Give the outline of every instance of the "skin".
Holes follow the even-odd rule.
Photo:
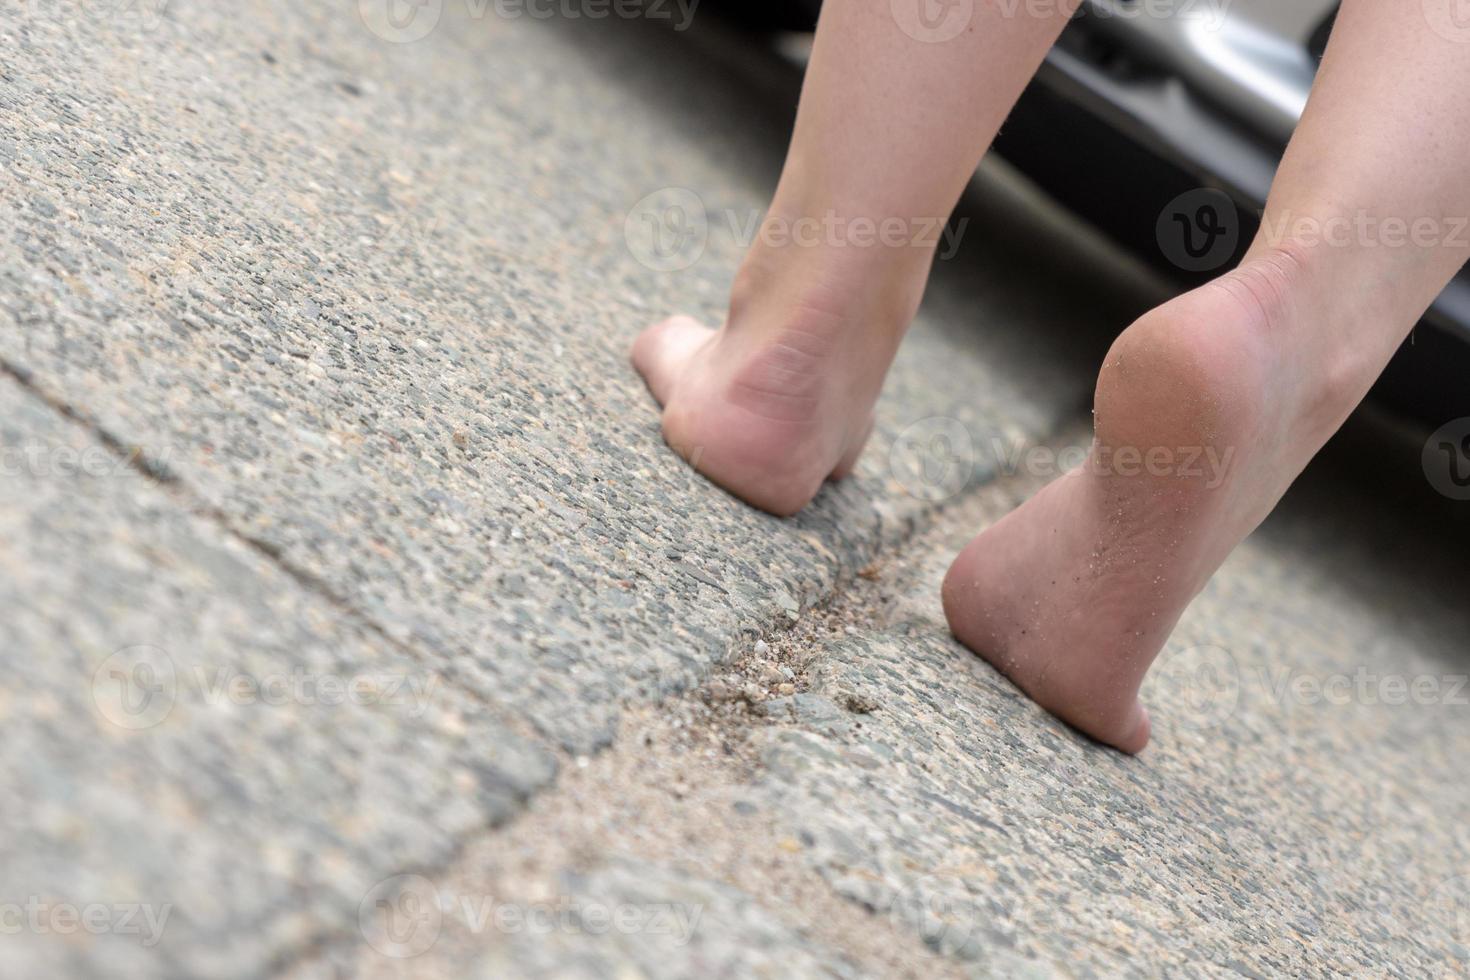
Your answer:
[[[1307,108],[1273,184],[1260,234],[1239,268],[1146,314],[1119,336],[1100,370],[1095,401],[1095,439],[1087,461],[979,535],[958,555],[943,584],[943,606],[954,634],[1045,708],[1100,741],[1135,754],[1150,738],[1137,690],[1182,613],[1234,547],[1255,528],[1364,395],[1424,310],[1470,255],[1470,234],[1457,219],[1470,215],[1470,44],[1442,36],[1430,19],[1448,25],[1455,0],[1345,0]],[[652,325],[634,342],[633,361],[662,405],[665,437],[708,477],[754,505],[784,516],[800,510],[827,479],[846,475],[860,452],[883,379],[922,294],[934,248],[910,245],[862,248],[756,243],[739,271],[726,324],[716,332],[682,316]],[[788,160],[769,213],[775,221],[802,215],[917,219],[948,214],[1000,123],[1063,25],[1066,13],[977,2],[969,30],[941,43],[922,43],[899,30],[887,0],[829,0],[822,15]],[[1228,461],[1221,473],[1190,463],[1202,457]]]

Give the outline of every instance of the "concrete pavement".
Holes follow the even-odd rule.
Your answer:
[[[638,327],[672,309],[718,319],[745,225],[759,211],[780,161],[795,79],[789,67],[701,15],[688,33],[658,22],[504,16],[495,6],[428,4],[435,21],[381,22],[369,8],[29,3],[0,17],[0,351],[4,481],[5,654],[11,667],[3,902],[104,908],[99,931],[32,923],[1,939],[31,972],[212,976],[356,973],[852,975],[900,972],[1114,972],[1160,960],[1186,971],[1451,968],[1467,849],[1464,786],[1451,779],[1469,711],[1333,713],[1321,727],[1273,710],[1220,712],[1219,689],[1162,689],[1156,716],[1213,720],[1211,732],[1162,730],[1156,755],[1131,763],[1089,746],[1036,711],[944,639],[931,586],[947,551],[1025,485],[1001,474],[1007,449],[1051,439],[1086,415],[1092,366],[1108,337],[1158,289],[994,167],[979,179],[958,256],[945,264],[894,373],[860,474],[791,522],[756,514],[699,480],[658,439],[656,412],[623,356]],[[1238,672],[1280,662],[1328,676],[1335,652],[1383,642],[1349,664],[1413,663],[1416,677],[1465,671],[1458,609],[1396,564],[1365,594],[1350,581],[1381,556],[1346,533],[1336,562],[1289,524],[1240,555],[1182,628],[1222,649]],[[704,221],[663,249],[643,224],[673,201]],[[495,920],[495,909],[544,907],[548,929]],[[1301,875],[1281,873],[1282,856],[1321,839]],[[625,913],[627,929],[595,929],[590,907]],[[1328,873],[1330,904],[1306,905],[1303,888]]]

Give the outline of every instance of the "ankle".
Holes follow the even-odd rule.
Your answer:
[[[748,251],[733,282],[727,322],[738,330],[779,331],[793,325],[785,321],[803,318],[842,324],[861,332],[860,340],[889,339],[895,348],[918,309],[927,280],[932,250],[911,247],[849,246],[824,242],[807,245],[792,241],[776,246],[759,239]]]
[[[1260,338],[1263,357],[1271,359],[1276,390],[1288,399],[1281,414],[1294,420],[1304,433],[1320,433],[1324,439],[1338,428],[1369,388],[1393,350],[1360,342],[1365,327],[1379,334],[1378,326],[1396,313],[1381,301],[1382,289],[1369,288],[1371,281],[1344,250],[1321,242],[1307,243],[1288,239],[1264,244],[1258,240],[1239,267],[1211,284],[1233,295],[1242,313],[1242,329],[1254,330]]]

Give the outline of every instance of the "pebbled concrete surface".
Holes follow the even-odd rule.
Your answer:
[[[872,601],[884,610],[874,627],[844,634],[816,656],[801,693],[762,705],[774,724],[757,737],[766,771],[758,784],[804,845],[800,856],[840,894],[878,914],[896,915],[935,951],[970,964],[977,975],[1106,976],[1129,974],[1292,976],[1454,974],[1470,965],[1469,792],[1459,775],[1470,746],[1470,661],[1463,641],[1470,618],[1450,582],[1464,579],[1464,561],[1433,558],[1441,528],[1390,513],[1356,487],[1333,486],[1324,466],[1235,554],[1183,619],[1144,690],[1155,724],[1154,744],[1136,761],[1099,747],[1053,720],[950,638],[935,597],[950,554],[1016,502],[1004,485],[986,491],[961,521],[946,521],[914,556],[887,569]]]
[[[492,711],[286,575],[254,550],[197,516],[84,430],[5,377],[0,382],[0,605],[0,653],[6,674],[0,765],[7,791],[0,809],[0,867],[4,867],[0,953],[14,976],[250,976],[353,924],[362,893],[389,868],[446,862],[465,836],[506,820],[556,772],[554,756],[512,730]]]
[[[660,442],[652,402],[625,364],[625,347],[644,322],[682,308],[717,318],[740,251],[719,214],[754,215],[773,179],[785,125],[767,109],[743,126],[759,96],[659,24],[507,19],[449,3],[435,32],[419,43],[389,44],[367,29],[353,7],[169,3],[155,23],[35,3],[8,17],[1,122],[0,358],[220,510],[232,526],[358,609],[393,637],[429,653],[448,677],[523,713],[557,742],[580,752],[606,742],[619,702],[682,690],[721,657],[742,628],[807,606],[928,509],[887,464],[894,436],[932,415],[958,418],[981,440],[1043,436],[1088,397],[1074,364],[1088,345],[1033,342],[1037,328],[1059,319],[1092,336],[1115,327],[1130,303],[1036,289],[1043,273],[1098,259],[1043,220],[1014,219],[1024,246],[1005,267],[957,259],[947,281],[967,284],[963,307],[943,290],[907,348],[864,473],[792,523],[757,515],[695,478]],[[674,180],[700,194],[716,228],[697,263],[672,275],[641,264],[623,231],[640,200]],[[1000,191],[976,223],[1025,213]],[[993,460],[982,453],[974,479],[986,477]]]
[[[858,474],[794,522],[758,516],[695,478],[658,439],[656,413],[622,356],[641,324],[676,308],[716,319],[741,247],[728,219],[748,220],[776,177],[794,89],[790,68],[701,16],[687,34],[657,23],[511,18],[450,2],[427,38],[395,45],[366,26],[358,7],[25,2],[0,17],[0,431],[7,451],[0,493],[0,653],[12,673],[0,767],[14,791],[0,810],[0,947],[27,974],[241,975],[904,976],[1462,972],[1470,952],[1465,717],[1448,689],[1466,669],[1453,519],[1401,485],[1369,485],[1364,463],[1419,477],[1406,440],[1350,443],[1230,565],[1188,617],[1151,692],[1159,743],[1140,761],[1119,760],[1060,727],[944,638],[933,588],[952,549],[1036,483],[1000,477],[1008,454],[1083,416],[1101,346],[1158,291],[995,166],[978,178],[960,256],[943,264],[880,408],[879,430]],[[49,903],[169,906],[159,944],[122,931],[7,930],[3,914],[34,896]],[[688,267],[673,270],[624,232],[649,194],[674,185],[694,193],[709,233]],[[265,703],[248,681],[298,676],[416,680],[429,698],[396,704],[374,683],[365,704]],[[1311,686],[1357,670],[1440,682],[1429,704],[1324,703]],[[484,924],[487,909],[576,908],[541,931]],[[136,730],[132,711],[166,666],[177,682],[165,716]],[[637,918],[656,906],[699,914],[686,934]],[[594,907],[631,916],[629,929],[597,930]],[[79,477],[64,446],[103,470]]]
[[[1454,518],[1427,498],[1402,441],[1362,424],[1335,445],[1261,531],[1231,559],[1181,625],[1144,694],[1155,720],[1155,742],[1136,760],[1097,746],[1044,713],[946,635],[935,591],[953,548],[1037,488],[1028,474],[999,481],[884,560],[830,606],[754,643],[695,696],[632,717],[612,750],[569,773],[509,834],[473,845],[434,885],[451,899],[477,887],[497,896],[555,894],[555,884],[639,867],[660,901],[692,900],[689,882],[724,881],[805,938],[793,948],[712,899],[698,928],[718,964],[755,935],[798,976],[1456,976],[1470,965],[1470,795],[1460,775],[1470,739],[1465,630],[1470,621],[1457,590],[1465,559],[1435,545]],[[395,959],[361,946],[333,950],[305,976],[433,976],[461,974],[486,961],[531,974],[546,966],[545,951],[514,930],[475,928],[460,922],[414,959]],[[628,939],[574,926],[555,935],[563,962],[625,965],[655,976],[700,975],[685,950],[660,931],[636,936],[658,965],[627,955]],[[1363,456],[1392,462],[1387,486],[1364,486]],[[1387,499],[1419,501],[1421,513],[1385,510]],[[847,955],[834,961],[797,955],[836,949]]]

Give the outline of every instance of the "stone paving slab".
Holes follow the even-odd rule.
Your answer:
[[[1470,957],[1470,791],[1461,777],[1470,739],[1464,564],[1452,531],[1464,521],[1420,479],[1414,441],[1363,437],[1373,427],[1356,425],[1309,472],[1276,515],[1233,557],[1182,622],[1144,692],[1155,722],[1155,742],[1137,759],[1098,746],[1051,718],[946,635],[936,586],[954,549],[1036,489],[1044,474],[1018,475],[987,488],[790,631],[768,633],[694,695],[631,714],[612,750],[575,767],[508,832],[474,843],[434,879],[445,926],[414,956],[389,956],[369,944],[335,946],[300,976],[429,977],[466,974],[486,962],[525,976],[560,965],[630,966],[639,977],[702,976],[687,950],[770,949],[798,975],[993,977],[1464,975]],[[664,933],[598,931],[579,919],[532,937],[522,925],[469,924],[453,900],[475,894],[515,909],[598,894],[610,907],[632,895],[701,907],[692,942],[675,948]],[[689,887],[715,881],[761,908],[759,918]],[[620,878],[631,866],[646,890],[586,890],[575,882]],[[1360,465],[1366,458],[1388,477],[1382,487]],[[772,936],[766,916],[789,930]]]
[[[758,730],[765,767],[763,800],[804,844],[800,857],[842,896],[908,928],[939,954],[971,964],[976,975],[1087,976],[1152,975],[1203,976],[1462,975],[1470,960],[1470,793],[1462,774],[1470,748],[1470,663],[1464,642],[1470,617],[1459,595],[1465,560],[1445,544],[1442,508],[1408,519],[1403,504],[1430,495],[1426,485],[1388,495],[1363,491],[1362,473],[1322,466],[1230,561],[1184,617],[1144,689],[1154,722],[1154,743],[1136,760],[1098,746],[1051,718],[949,637],[935,596],[948,559],[976,527],[1005,513],[1018,498],[995,491],[971,519],[883,576],[884,627],[851,632],[827,646],[802,693],[761,706],[774,726]],[[1407,452],[1384,469],[1418,476]],[[1352,456],[1352,466],[1385,455],[1381,445]]]
[[[120,456],[8,378],[0,378],[0,635],[5,683],[0,768],[6,790],[0,809],[0,961],[10,976],[254,977],[355,925],[361,901],[375,881],[398,868],[443,865],[466,837],[505,820],[554,775],[553,756],[504,726],[486,707],[295,581],[213,522],[194,516]]]
[[[972,485],[994,473],[993,442],[1042,436],[1089,398],[1085,374],[1074,370],[1137,304],[1039,285],[1099,264],[1098,245],[991,180],[982,190],[975,221],[1007,230],[1004,257],[987,234],[939,273],[933,302],[903,354],[862,472],[792,522],[758,515],[697,479],[660,441],[653,404],[625,363],[624,349],[644,321],[679,308],[716,318],[741,249],[726,215],[752,216],[773,181],[790,116],[790,72],[746,42],[648,23],[504,19],[484,5],[445,4],[433,33],[413,43],[391,43],[367,26],[356,5],[28,2],[0,16],[0,359],[223,514],[234,528],[428,658],[453,682],[515,709],[575,752],[606,743],[621,701],[657,697],[693,684],[744,630],[791,614],[823,595],[950,492],[927,475],[888,465],[896,438],[931,416],[956,419],[981,442]],[[674,182],[698,195],[712,228],[697,262],[674,272],[624,233],[644,197]]]

